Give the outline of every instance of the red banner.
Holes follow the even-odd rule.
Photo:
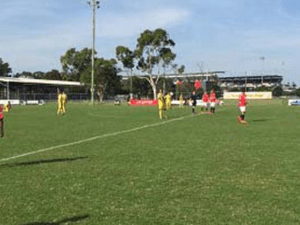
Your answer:
[[[130,101],[130,105],[133,106],[157,106],[158,104],[158,100],[151,100],[143,99],[139,100],[135,99],[131,99]]]

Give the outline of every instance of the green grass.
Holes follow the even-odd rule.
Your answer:
[[[284,102],[274,101],[253,101],[247,111],[248,126],[238,124],[236,118],[239,113],[235,102],[227,102],[224,106],[217,108],[215,116],[205,115],[191,116],[191,109],[187,107],[183,109],[175,108],[169,113],[169,120],[159,121],[156,107],[134,107],[106,105],[69,104],[66,116],[56,116],[56,106],[50,103],[43,106],[32,106],[14,107],[5,117],[5,138],[0,139],[0,160],[30,152],[87,139],[93,137],[127,130],[153,124],[157,125],[88,141],[0,162],[0,225],[28,224],[50,224],[54,225],[73,224],[110,225],[141,224],[237,224],[300,224],[300,137],[300,108],[290,107]]]

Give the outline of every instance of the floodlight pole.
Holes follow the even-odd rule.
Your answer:
[[[245,92],[247,92],[247,70],[245,73]]]
[[[10,93],[9,80],[7,83],[7,99],[10,100]]]
[[[164,68],[164,74],[163,87],[163,92],[164,94],[166,90],[164,89],[166,89],[165,76],[165,66]]]
[[[99,7],[100,2],[95,0],[91,0],[90,2],[86,2],[91,6],[92,10],[92,58],[91,62],[92,66],[91,77],[91,104],[94,104],[94,82],[95,64],[95,44],[96,22],[96,8],[100,8],[100,5]]]
[[[131,67],[130,76],[130,99],[134,98],[133,97],[133,90],[132,77],[132,69]]]

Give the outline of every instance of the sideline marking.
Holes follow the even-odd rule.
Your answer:
[[[161,125],[175,121],[181,120],[188,117],[202,115],[200,114],[195,114],[197,115],[192,115],[184,117],[181,117],[165,121],[148,125],[144,125],[144,126],[118,132],[101,135],[86,139],[85,139],[78,141],[60,145],[55,146],[42,149],[18,155],[11,157],[0,159],[0,162],[8,161],[12,159],[20,158],[21,157],[35,154],[52,150],[59,148],[67,147],[87,142],[106,137],[114,136],[138,130],[150,127],[158,126]]]

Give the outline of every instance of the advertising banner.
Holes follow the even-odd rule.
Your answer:
[[[288,105],[291,106],[300,106],[300,99],[292,99],[288,100]]]
[[[7,104],[9,101],[11,105],[16,105],[20,104],[20,100],[12,99],[8,100],[0,100],[0,105]]]
[[[245,92],[247,100],[248,99],[272,99],[272,92]],[[238,99],[242,92],[224,92],[223,98],[226,99]]]
[[[158,100],[151,100],[143,99],[139,100],[135,99],[131,99],[130,101],[130,105],[133,106],[157,106],[158,104]]]

